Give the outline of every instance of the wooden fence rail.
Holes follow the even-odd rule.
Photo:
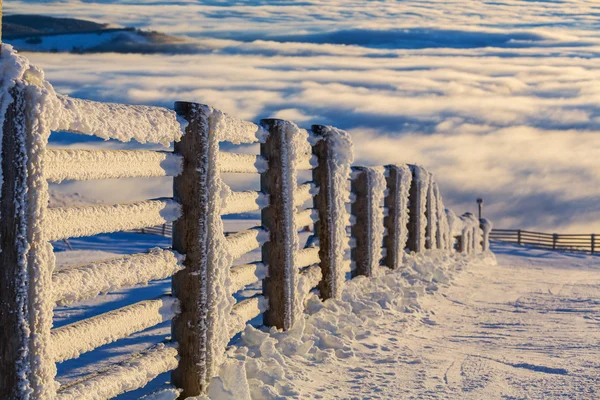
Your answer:
[[[532,246],[555,250],[588,252],[592,254],[597,254],[597,247],[596,234],[554,234],[523,230],[503,229],[492,229],[489,239],[493,240]]]
[[[244,328],[247,322],[262,315],[264,325],[288,329],[302,316],[307,291],[315,291],[323,300],[341,298],[347,276],[374,276],[379,268],[401,269],[407,253],[431,251],[474,253],[487,249],[488,222],[468,214],[458,217],[446,210],[434,176],[420,166],[394,165],[383,167],[352,166],[352,141],[345,131],[317,124],[307,131],[286,120],[267,119],[258,124],[237,119],[205,105],[178,101],[173,109],[92,102],[48,93],[35,97],[46,88],[22,77],[12,81],[11,98],[3,123],[0,217],[0,399],[49,399],[110,398],[142,387],[162,373],[171,371],[173,384],[182,391],[181,398],[205,394],[209,380],[217,373],[229,340]],[[173,198],[144,200],[132,203],[55,208],[48,208],[48,182],[172,176]],[[55,269],[52,241],[131,230],[173,237],[171,246],[122,257]],[[171,321],[172,336],[118,363],[60,386],[56,381],[57,364],[167,321]],[[172,293],[116,309],[52,330],[53,308],[172,276]],[[40,122],[48,98],[64,118],[54,129],[124,141],[174,144],[174,152],[61,149],[45,148],[51,127]],[[226,235],[221,216],[247,212],[260,212],[260,226]],[[221,177],[223,173],[243,174],[260,184],[260,191],[232,192]],[[220,151],[223,140],[235,144],[260,143],[260,155]],[[235,301],[232,294],[262,282],[262,293]],[[313,223],[313,235],[303,247],[297,232]],[[249,263],[237,259],[260,248],[260,260]],[[312,171],[312,182],[298,182],[298,171]],[[27,65],[14,53],[11,65]],[[522,231],[518,240],[527,240],[530,233]]]

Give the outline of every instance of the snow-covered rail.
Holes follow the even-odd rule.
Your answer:
[[[173,318],[178,309],[178,301],[169,295],[155,300],[149,300],[140,302],[58,328],[52,330],[52,344],[55,361],[60,362],[77,357],[83,353],[91,351],[103,345],[111,343]]]
[[[297,186],[294,195],[294,204],[297,208],[301,206],[307,201],[311,200],[316,193],[315,185],[311,181]]]
[[[60,240],[72,237],[91,236],[102,233],[109,233],[148,227],[174,221],[182,214],[178,203],[170,199],[158,199],[125,204],[109,205],[97,205],[78,207],[48,208],[43,223],[43,229],[46,240],[51,241]]]
[[[266,160],[259,155],[234,153],[228,152],[220,152],[219,156],[220,158],[220,163],[219,168],[221,173],[250,173],[257,174],[262,172],[265,170]]]
[[[162,373],[172,370],[171,381],[184,398],[202,395],[223,361],[228,340],[261,314],[265,325],[289,330],[302,315],[305,297],[316,287],[322,300],[341,298],[350,261],[355,267],[352,275],[376,275],[381,267],[402,268],[405,251],[421,252],[430,249],[454,251],[456,236],[458,250],[466,253],[486,250],[490,225],[467,214],[457,217],[445,208],[434,176],[420,166],[355,167],[352,173],[352,141],[348,133],[329,126],[316,125],[307,131],[286,120],[266,119],[257,124],[240,120],[203,104],[176,102],[174,111],[166,108],[103,103],[57,95],[42,76],[8,46],[2,46],[0,59],[6,79],[2,95],[3,125],[1,172],[0,225],[0,327],[0,398],[23,399],[105,399],[142,387]],[[173,198],[112,205],[48,208],[48,182],[173,176]],[[172,249],[153,249],[148,252],[56,269],[50,241],[146,228],[166,224],[172,222]],[[56,363],[120,340],[171,319],[172,338],[117,365],[60,386],[56,384]],[[58,304],[62,306],[172,276],[173,296],[144,301],[53,329],[53,308]],[[62,130],[116,140],[171,145],[174,151],[46,149],[50,130]],[[221,216],[260,211],[261,226],[225,235]],[[253,174],[261,191],[232,192],[221,175],[228,173]],[[260,155],[220,151],[220,141],[235,144],[260,143]],[[262,280],[264,293],[236,303],[233,294]],[[260,248],[260,262],[234,266],[235,259]],[[306,227],[314,233],[303,247],[298,232]],[[312,181],[299,184],[299,171],[311,170]],[[350,252],[349,226],[353,245]],[[302,209],[312,199],[312,207]]]
[[[306,209],[297,212],[295,220],[297,230],[299,230],[303,228],[311,225],[314,223],[316,215],[315,210],[311,209]]]
[[[261,204],[268,200],[260,193],[255,191],[244,191],[242,192],[233,192],[228,196],[226,205],[221,212],[222,215],[235,214],[257,211],[261,209]]]
[[[244,300],[238,303],[233,307],[229,324],[229,336],[232,337],[244,329],[248,321],[252,320],[268,309],[268,301],[262,296],[258,296]]]
[[[228,247],[232,258],[236,259],[247,253],[260,247],[266,233],[266,231],[260,227],[256,227],[230,235],[226,237]]]
[[[161,344],[133,356],[128,360],[112,366],[105,370],[96,372],[73,384],[59,388],[56,400],[103,400],[112,398],[123,393],[141,388],[160,374],[174,370],[178,365],[178,352],[175,345],[170,344]]]
[[[252,284],[261,280],[266,276],[265,271],[265,264],[258,262],[256,263],[246,264],[233,267],[230,271],[231,287],[231,292],[233,293],[241,290],[248,285]]]
[[[298,252],[297,257],[298,267],[301,268],[309,266],[316,264],[319,264],[320,260],[319,253],[319,247],[308,247],[303,249]]]
[[[175,176],[181,174],[182,158],[178,155],[168,152],[136,150],[92,150],[70,149],[47,149],[44,158],[44,176],[50,182],[55,182],[59,183],[65,180],[91,180],[148,177]]]
[[[57,303],[62,305],[93,298],[101,294],[119,290],[124,288],[146,283],[150,281],[168,278],[183,268],[180,261],[182,257],[172,250],[155,248],[147,253],[132,254],[119,258],[60,269],[54,272],[52,279],[54,299]]]

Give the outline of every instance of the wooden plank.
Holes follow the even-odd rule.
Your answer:
[[[56,400],[102,400],[112,398],[120,394],[138,389],[145,386],[149,382],[161,374],[175,369],[178,364],[177,355],[177,349],[172,345],[160,344],[152,348],[137,354],[125,361],[112,365],[101,371],[95,372],[71,384],[61,386]]]
[[[243,213],[261,210],[260,209],[261,207],[259,203],[261,203],[262,193],[255,191],[245,191],[241,192],[231,192],[230,196],[227,198],[226,205],[222,210],[221,215],[226,215]]]
[[[306,209],[304,210],[298,211],[296,215],[296,229],[299,231],[306,227],[310,227],[313,223],[313,209]]]
[[[308,182],[297,186],[295,191],[294,198],[294,205],[298,207],[302,206],[306,202],[312,199],[313,197],[312,193],[311,193],[314,186],[313,182]]]
[[[64,180],[76,180],[81,181],[103,179],[108,179],[173,176],[178,175],[181,171],[181,157],[168,152],[137,150],[92,150],[70,149],[47,149],[44,158],[44,174],[47,181],[60,183]]]
[[[262,157],[258,155],[226,152],[220,152],[219,157],[219,168],[221,173],[250,173],[257,174],[263,172],[263,166],[266,165],[266,160]]]
[[[143,301],[70,324],[51,330],[54,361],[61,362],[78,357],[82,354],[93,350],[103,345],[119,340],[168,320],[174,315],[177,308],[177,301],[168,294],[157,299]]]
[[[257,296],[243,300],[234,305],[231,313],[229,333],[230,338],[245,329],[247,322],[255,318],[265,311],[267,308],[268,301],[262,296]]]
[[[231,292],[234,293],[245,288],[248,285],[257,282],[265,277],[265,274],[262,272],[265,268],[264,264],[256,262],[258,263],[253,263],[236,266],[231,268],[230,274],[231,284]]]
[[[318,265],[314,265],[304,269],[300,272],[301,278],[306,280],[306,285],[304,286],[307,291],[306,294],[316,287],[317,287],[322,278],[321,270]]]
[[[297,256],[297,260],[298,268],[301,268],[320,263],[319,252],[319,247],[306,247],[306,248],[299,250]]]
[[[295,297],[295,282],[297,278],[298,270],[294,262],[294,254],[296,250],[289,244],[294,242],[293,234],[297,236],[297,232],[293,222],[293,214],[297,208],[293,205],[296,182],[292,182],[290,170],[293,166],[294,160],[289,158],[289,149],[288,122],[275,119],[266,119],[261,121],[261,125],[268,131],[269,135],[265,143],[261,143],[261,155],[268,160],[268,170],[261,175],[261,191],[269,195],[269,206],[263,209],[261,213],[262,224],[269,232],[269,241],[262,246],[262,260],[269,269],[268,277],[263,280],[263,292],[269,300],[269,309],[264,315],[264,324],[286,330],[291,328],[296,318],[294,301]]]
[[[121,104],[91,101],[57,94],[57,99],[63,106],[60,112],[61,116],[57,130],[95,136],[105,139],[113,138],[126,142],[134,139],[141,143],[159,143],[167,146],[172,142],[179,140],[182,134],[181,125],[174,111],[166,108],[150,106]]]
[[[255,227],[250,229],[234,233],[226,237],[228,245],[230,248],[230,254],[234,260],[249,252],[259,248],[261,246],[262,236],[267,234],[265,230],[259,227]]]
[[[70,267],[64,267],[54,272],[52,279],[54,300],[62,305],[95,297],[102,293],[119,290],[123,288],[146,283],[150,281],[164,279],[171,276],[182,268],[179,261],[180,255],[169,249],[153,249],[146,253],[142,253]]]
[[[51,208],[47,210],[43,228],[46,240],[51,241],[61,240],[72,237],[92,236],[97,234],[108,233],[143,228],[162,224],[176,220],[180,214],[180,208],[178,203],[170,199],[158,199],[112,205],[105,204],[79,207],[71,207]]]
[[[210,208],[208,191],[210,171],[210,115],[205,108],[198,104],[185,102],[175,102],[176,113],[189,123],[181,140],[175,143],[174,152],[181,155],[184,160],[182,173],[174,179],[173,190],[175,199],[181,204],[182,217],[173,224],[173,249],[186,257],[183,262],[185,268],[173,276],[173,294],[179,299],[181,312],[173,320],[172,328],[173,338],[179,345],[179,364],[172,374],[172,381],[179,388],[183,389],[181,398],[200,395],[205,391],[210,378],[207,374],[209,360],[207,355],[208,339],[207,312],[209,305],[207,273],[208,275],[208,251],[209,231],[208,216]]]
[[[300,171],[305,171],[312,170],[313,168],[311,164],[311,160],[312,154],[301,154],[297,160],[295,160],[295,165],[297,170]]]

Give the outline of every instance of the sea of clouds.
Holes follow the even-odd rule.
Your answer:
[[[4,13],[30,13],[81,18],[187,36],[197,50],[186,54],[71,54],[27,53],[60,92],[83,98],[171,107],[175,99],[202,102],[251,121],[267,117],[287,118],[307,127],[314,123],[333,125],[351,132],[355,145],[357,164],[420,163],[435,173],[447,205],[458,212],[475,210],[478,195],[486,200],[486,215],[494,220],[495,226],[583,233],[598,231],[600,216],[600,5],[597,1],[467,0],[346,1],[338,0],[270,1],[160,1],[6,1]],[[113,183],[82,185],[107,201],[133,189],[114,190]],[[148,183],[134,186],[149,195],[161,194]]]

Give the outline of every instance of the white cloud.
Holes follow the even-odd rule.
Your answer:
[[[596,32],[593,1],[553,2],[514,1],[495,4],[470,0],[369,2],[316,0],[301,3],[257,1],[167,2],[101,2],[11,2],[5,5],[5,12],[28,12],[83,17],[125,25],[129,24],[198,37],[206,51],[194,55],[52,54],[29,54],[59,90],[76,96],[103,100],[171,106],[174,100],[191,100],[209,104],[240,117],[253,120],[266,117],[288,118],[307,126],[313,123],[336,125],[352,132],[359,161],[368,164],[412,162],[422,163],[436,173],[448,203],[460,212],[475,208],[474,198],[481,195],[486,198],[486,209],[500,227],[516,227],[563,231],[597,231],[600,217],[600,80],[600,35]],[[294,42],[279,42],[285,36]]]

